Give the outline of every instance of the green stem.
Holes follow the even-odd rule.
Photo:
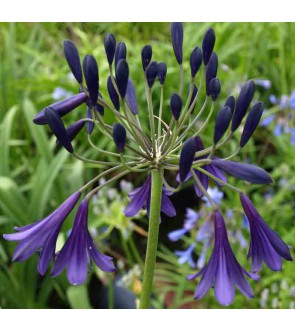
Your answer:
[[[161,204],[162,192],[162,179],[160,171],[156,170],[152,170],[151,199],[149,220],[149,224],[147,246],[143,281],[142,290],[140,300],[139,309],[145,309],[149,308],[151,293],[152,292],[153,280],[155,266],[157,250],[159,230],[159,224]]]

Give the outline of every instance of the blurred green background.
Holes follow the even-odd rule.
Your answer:
[[[81,57],[92,53],[99,63],[101,94],[107,98],[106,84],[108,68],[103,45],[103,38],[106,33],[113,33],[117,40],[126,42],[131,77],[135,83],[140,114],[146,111],[140,53],[143,46],[148,43],[153,46],[153,59],[166,62],[168,69],[167,83],[165,87],[165,119],[169,118],[169,95],[178,88],[179,75],[170,40],[170,25],[166,23],[0,23],[0,234],[11,232],[14,225],[25,225],[46,216],[73,192],[99,171],[71,158],[64,150],[54,153],[54,141],[46,127],[33,125],[32,118],[40,110],[54,101],[54,92],[57,87],[76,94],[78,87],[69,74],[69,69],[63,56],[62,41],[67,38],[75,42]],[[283,112],[279,106],[273,107],[269,100],[271,93],[279,98],[283,95],[290,96],[295,86],[295,23],[184,23],[184,67],[187,85],[189,81],[189,58],[191,50],[197,45],[201,45],[203,35],[208,27],[213,26],[217,37],[215,49],[220,61],[218,76],[222,84],[222,93],[219,99],[220,106],[229,94],[237,94],[242,83],[249,79],[271,81],[270,89],[258,86],[255,99],[260,98],[281,122],[286,118],[293,127],[295,112],[289,108]],[[94,270],[85,285],[77,287],[70,286],[64,274],[52,280],[49,272],[43,278],[38,275],[36,266],[37,255],[22,263],[12,264],[11,259],[15,244],[6,242],[0,237],[0,307],[5,308],[101,308],[100,298],[107,295],[108,306],[112,308],[113,277]],[[258,128],[253,138],[238,158],[243,161],[248,160],[268,170],[275,180],[275,184],[267,187],[241,185],[251,196],[262,215],[290,246],[295,247],[294,213],[295,173],[295,146],[290,143],[290,134],[274,135],[275,122],[264,128]],[[117,187],[115,191],[116,201],[110,199],[111,195],[107,191],[98,200],[99,214],[94,210],[92,214],[92,227],[98,231],[97,238],[103,250],[114,255],[118,264],[118,274],[130,280],[126,287],[136,295],[140,292],[142,262],[144,258],[146,219],[143,214],[133,222],[122,216],[122,210],[128,201],[126,195]],[[184,208],[180,209],[177,219],[163,221],[153,306],[157,308],[170,307],[219,308],[212,291],[200,302],[191,301],[196,283],[186,281],[185,275],[192,272],[187,264],[179,264],[167,239],[167,232],[177,228],[183,221]],[[261,273],[262,279],[256,283],[251,282],[256,298],[252,300],[246,299],[237,292],[236,301],[230,308],[295,308],[295,271],[293,262],[285,263],[282,271],[275,273],[264,267]],[[90,149],[84,136],[80,135],[76,145],[78,153],[91,158],[102,158]],[[86,108],[82,106],[64,121],[68,124],[85,114]],[[202,137],[206,145],[211,144],[214,122],[213,120]],[[225,208],[239,206],[238,198],[230,196],[223,199]],[[97,133],[94,139],[101,148],[111,145],[106,138]],[[237,256],[239,261],[249,267],[246,262],[246,251],[238,251]],[[132,177],[127,178],[136,186],[143,182],[143,177]],[[62,244],[70,226],[70,222],[59,240]],[[238,138],[230,143],[229,149],[234,152]],[[159,104],[159,93],[155,91],[155,105]],[[100,230],[106,227],[110,239]],[[192,208],[198,210],[198,202],[193,202]],[[112,121],[111,115],[105,114],[107,121]],[[178,195],[173,201],[177,206]],[[293,111],[293,120],[289,116]],[[239,183],[232,178],[232,183]]]

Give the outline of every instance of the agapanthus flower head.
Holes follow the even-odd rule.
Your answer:
[[[145,71],[148,66],[149,65],[152,58],[152,49],[151,45],[145,45],[142,50],[141,52],[142,64],[143,70]]]
[[[115,70],[120,60],[126,60],[127,56],[127,51],[126,44],[124,42],[120,42],[116,45],[115,52],[115,56],[114,54],[115,60]]]
[[[216,78],[218,66],[218,58],[215,52],[213,52],[207,65],[206,70],[206,92],[207,96],[210,96],[211,92],[210,87],[210,83],[212,79]]]
[[[292,261],[292,259],[289,248],[285,242],[279,237],[277,233],[272,230],[265,222],[255,208],[250,200],[245,194],[241,193],[240,198],[244,211],[248,219],[250,227],[251,241],[248,256],[252,258],[252,271],[256,272],[260,270],[264,261],[269,268],[275,271],[281,270],[282,266],[282,258],[289,261]]]
[[[155,61],[154,61],[150,63],[146,69],[146,75],[147,81],[149,88],[153,88],[152,87],[158,74],[158,63]]]
[[[129,107],[131,111],[134,115],[138,114],[138,107],[137,102],[136,93],[133,81],[129,78],[128,81],[126,93],[126,95],[125,97]]]
[[[113,272],[115,269],[112,261],[112,257],[104,255],[97,250],[88,229],[88,202],[85,198],[80,205],[77,212],[72,230],[66,242],[60,252],[58,253],[52,269],[52,277],[59,275],[66,267],[68,280],[71,284],[76,285],[83,283],[86,280],[88,271],[88,265],[90,261],[94,261],[97,266],[104,272]]]
[[[177,121],[179,119],[182,107],[182,100],[180,96],[176,93],[173,93],[170,98],[170,109],[175,120]]]
[[[160,62],[158,65],[158,75],[157,73],[159,81],[161,85],[164,85],[167,73],[167,67],[165,63],[164,62]]]
[[[107,58],[109,65],[112,65],[114,58],[116,46],[116,40],[114,35],[112,34],[107,34],[104,39],[104,44],[105,50],[107,57]]]
[[[115,123],[113,127],[113,138],[116,145],[118,151],[121,153],[125,150],[124,149],[126,143],[126,139],[127,135],[126,134],[126,130],[124,127],[124,126],[119,123]]]
[[[242,86],[239,96],[236,103],[235,112],[233,117],[231,129],[233,133],[238,127],[241,123],[249,107],[254,95],[255,89],[255,85],[253,80],[249,80],[247,83]]]
[[[117,85],[121,98],[123,98],[124,99],[126,94],[128,82],[129,74],[129,67],[127,62],[123,59],[120,59],[116,67],[115,73],[116,75],[116,81]]]
[[[60,117],[62,117],[70,112],[79,106],[87,100],[87,95],[83,92],[80,93],[72,96],[67,98],[67,99],[62,100],[50,105],[42,110],[34,117],[33,122],[38,125],[43,125],[47,124],[47,122],[45,116],[45,109],[49,107],[58,113]]]
[[[232,116],[232,111],[230,107],[226,106],[222,107],[218,114],[216,118],[214,133],[214,144],[216,145],[220,140],[223,136],[229,127]]]
[[[75,45],[72,41],[68,40],[64,40],[63,45],[65,57],[72,72],[75,78],[79,84],[82,84],[83,80],[82,70],[78,51]]]
[[[47,217],[34,223],[21,227],[15,227],[16,233],[3,235],[4,238],[9,241],[17,241],[21,242],[16,247],[13,258],[14,261],[22,261],[27,259],[35,253],[36,251],[41,249],[38,266],[39,274],[44,275],[49,265],[51,260],[53,260],[55,255],[55,248],[58,235],[64,221],[73,209],[80,198],[81,194],[80,192],[75,192],[54,211]]]
[[[191,77],[192,75],[193,79],[196,75],[202,63],[202,52],[200,48],[199,47],[195,47],[192,52],[190,58]]]
[[[69,137],[66,129],[58,113],[50,107],[49,107],[45,109],[45,118],[47,123],[59,142],[68,152],[73,153],[74,151]]]
[[[235,284],[244,296],[251,298],[254,296],[253,292],[245,277],[245,275],[255,280],[260,279],[256,274],[249,273],[242,268],[236,259],[230,246],[224,221],[220,212],[217,209],[214,213],[214,218],[215,240],[213,252],[207,264],[198,273],[188,276],[188,281],[200,277],[202,278],[198,285],[195,292],[195,299],[201,299],[214,284],[214,291],[217,301],[222,305],[229,305],[234,301],[235,293]]]
[[[110,75],[107,80],[107,88],[109,96],[116,110],[119,111],[120,109],[120,102],[119,97],[114,86]]]
[[[92,55],[88,55],[84,58],[83,65],[83,70],[86,83],[88,89],[90,102],[93,107],[97,104],[98,93],[99,87],[99,78],[98,67],[97,63],[95,59]]]
[[[244,148],[245,145],[249,140],[257,127],[261,118],[263,112],[264,104],[261,102],[257,102],[257,104],[256,102],[250,111],[249,111],[243,131],[240,141],[240,146]]]
[[[215,39],[216,39],[214,31],[212,28],[209,28],[206,32],[204,36],[202,44],[203,58],[204,64],[207,65],[209,61],[213,51],[215,43]]]
[[[182,23],[178,22],[176,22],[171,24],[171,35],[173,48],[176,59],[179,64],[182,64],[183,58],[183,27]]]

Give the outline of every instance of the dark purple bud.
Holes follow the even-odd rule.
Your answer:
[[[116,67],[115,74],[116,72],[116,81],[117,85],[121,98],[123,98],[124,99],[126,94],[128,82],[129,74],[129,70],[128,63],[126,62],[127,61],[123,59],[119,61]]]
[[[206,92],[207,96],[210,96],[210,88],[209,86],[212,79],[216,77],[217,73],[218,65],[218,58],[215,52],[213,52],[208,63],[206,70]]]
[[[113,34],[107,34],[104,39],[104,45],[107,58],[109,65],[112,65],[115,53],[116,45],[116,40]]]
[[[171,35],[173,48],[177,62],[180,64],[182,64],[183,58],[183,27],[182,23],[178,22],[171,24]]]
[[[201,151],[205,149],[204,145],[200,137],[201,136],[197,136],[195,137],[196,147],[196,152]]]
[[[103,116],[104,114],[104,108],[101,104],[97,103],[95,107],[95,109],[99,114]],[[98,96],[103,99],[101,94],[99,93],[98,92]]]
[[[178,94],[174,93],[173,93],[170,98],[170,108],[173,116],[176,121],[179,119],[182,107],[182,102],[181,98]]]
[[[73,42],[69,40],[64,40],[63,44],[65,57],[72,72],[75,78],[79,84],[82,84],[83,78],[82,71],[79,54],[77,49]]]
[[[223,136],[228,128],[232,117],[232,112],[229,106],[224,106],[219,112],[216,119],[214,134],[214,144],[216,145],[220,140]]]
[[[120,60],[126,60],[127,56],[127,52],[126,45],[124,42],[120,42],[116,45],[115,54],[115,70]]]
[[[234,96],[230,96],[226,101],[224,106],[226,106],[230,107],[232,114],[234,114],[235,108],[235,100]]]
[[[213,159],[212,164],[220,169],[233,176],[252,183],[259,184],[269,184],[273,182],[272,178],[270,176],[266,171],[259,167],[255,165],[244,163],[229,161],[230,160]]]
[[[83,65],[83,69],[87,87],[88,89],[91,106],[95,106],[97,102],[99,86],[99,79],[98,68],[97,63],[95,59],[92,55],[88,55],[84,58]]]
[[[85,120],[81,119],[82,120],[79,120],[75,123],[70,126],[66,129],[67,135],[71,143],[73,141],[80,132],[84,126],[85,124]],[[56,145],[58,147],[62,146],[61,145],[60,141],[57,138]]]
[[[109,75],[107,82],[107,87],[109,95],[110,98],[116,110],[119,111],[120,109],[120,104],[119,97],[112,82],[111,78]]]
[[[138,107],[137,103],[136,94],[133,82],[131,79],[128,79],[128,82],[126,94],[126,100],[128,104],[131,111],[134,115],[138,114]]]
[[[184,143],[180,154],[179,170],[179,174],[180,182],[183,182],[186,178],[191,168],[197,148],[196,142],[195,138],[191,137]]]
[[[158,69],[157,67],[158,73],[158,78],[161,85],[164,85],[167,73],[167,67],[165,63],[164,62],[160,62],[158,65]]]
[[[211,28],[209,28],[205,34],[203,40],[202,44],[203,56],[203,60],[205,65],[207,65],[209,61],[213,51],[215,43],[215,34],[213,29]]]
[[[259,123],[263,112],[264,104],[261,102],[257,102],[252,108],[249,113],[244,127],[240,142],[240,147],[243,147],[248,142]]]
[[[152,49],[151,45],[145,45],[143,48],[141,53],[142,63],[143,70],[145,71],[149,64],[151,60],[152,56]]]
[[[126,142],[126,131],[124,127],[120,124],[119,123],[115,123],[113,127],[113,138],[118,151],[121,153],[125,150],[124,149]]]
[[[88,122],[87,120],[86,126],[86,130],[89,135],[93,132],[94,126],[95,124],[92,122]],[[93,119],[91,109],[90,107],[87,107],[86,116],[87,118],[92,120]]]
[[[71,153],[75,152],[74,151],[70,140],[67,134],[66,128],[65,127],[59,115],[55,110],[50,107],[49,107],[45,109],[45,118],[50,128],[62,146],[64,146],[67,151]]]
[[[232,125],[231,129],[233,133],[238,127],[241,123],[253,98],[255,90],[255,86],[254,81],[250,80],[242,87],[238,98],[236,104],[235,112],[233,118]]]
[[[197,89],[196,85],[194,85],[192,94],[191,99],[189,105],[189,109],[193,103],[194,100],[197,95],[198,91],[198,87]],[[191,111],[191,114],[194,112],[196,105],[196,103]]]
[[[87,100],[87,95],[83,92],[76,95],[70,97],[64,100],[59,101],[47,107],[53,108],[52,109],[61,117],[65,115],[82,104],[84,102]],[[39,112],[34,118],[33,121],[34,123],[39,125],[43,125],[47,124],[47,122],[45,116],[45,112],[46,108],[45,108]]]
[[[220,81],[218,78],[214,78],[210,81],[209,86],[210,94],[212,98],[213,102],[214,100],[215,102],[219,95],[221,90],[221,86]]]
[[[199,47],[195,47],[191,54],[190,59],[191,76],[194,78],[196,75],[202,63],[202,53],[200,48]]]
[[[155,61],[154,61],[150,63],[146,70],[146,75],[147,81],[149,88],[153,88],[152,87],[158,74],[158,63]]]

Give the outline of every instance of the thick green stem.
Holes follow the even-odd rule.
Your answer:
[[[143,282],[142,290],[140,300],[139,309],[145,309],[149,308],[150,300],[153,284],[153,280],[156,258],[158,242],[160,212],[161,208],[162,188],[163,185],[160,171],[156,170],[152,170],[151,199],[150,207],[149,224],[147,246],[145,262]]]

